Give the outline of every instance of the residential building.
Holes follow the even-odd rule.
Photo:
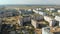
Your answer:
[[[43,27],[42,30],[42,34],[52,34],[54,33],[50,32],[50,27]]]
[[[49,16],[44,16],[44,20],[48,22],[49,24],[49,26],[53,26],[58,22],[53,18],[55,17]]]
[[[50,11],[50,9],[48,8],[45,9],[48,11]]]
[[[60,16],[55,16],[55,19],[58,21],[60,21]]]
[[[57,16],[58,15],[57,11],[56,13],[52,13],[52,16]]]
[[[55,16],[55,20],[59,21],[59,27],[60,25],[60,16]]]
[[[22,17],[20,20],[20,24],[22,24],[22,26],[26,25],[31,24],[31,17],[27,15],[23,16]]]
[[[26,11],[33,11],[33,9],[29,9]]]
[[[54,12],[55,10],[55,8],[50,8],[50,12]]]
[[[40,10],[41,12],[42,8],[36,8],[37,12],[38,11]]]
[[[59,24],[59,22],[55,20],[52,20],[49,24],[49,25],[55,27],[53,26],[58,26]]]
[[[55,8],[46,8],[47,11],[52,12],[56,12]]]
[[[46,22],[44,22],[44,19],[42,15],[41,18],[40,16],[38,20],[38,17],[33,17],[35,18],[31,19],[31,23],[34,27],[35,28],[40,28],[48,26],[46,24]]]
[[[48,14],[46,12],[35,10],[33,8],[33,12],[34,12],[41,15],[46,16]]]
[[[9,10],[0,10],[0,17],[7,17],[18,16],[19,14],[17,10],[13,10],[7,9]]]
[[[33,28],[37,28],[37,22],[33,20],[31,20],[31,24],[35,27]]]
[[[60,13],[60,10],[57,10],[58,13]]]
[[[28,10],[23,9],[18,11],[20,12],[18,13],[23,14],[32,14],[33,13],[32,9],[28,9]]]
[[[54,17],[49,16],[44,16],[44,20],[49,22],[54,19],[52,18]]]

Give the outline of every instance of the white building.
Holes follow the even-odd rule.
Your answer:
[[[36,8],[36,10],[42,10],[42,8]]]
[[[38,13],[40,13],[34,9],[33,8],[33,12]]]
[[[55,10],[55,8],[46,8],[46,10],[50,12],[54,12]]]
[[[49,16],[44,16],[44,20],[50,22],[52,20],[54,19]]]
[[[55,8],[50,8],[50,12],[55,12]]]
[[[39,28],[46,27],[46,25],[41,23],[44,23],[36,20],[34,20],[32,18],[31,23],[34,27],[35,28]]]
[[[55,20],[59,21],[59,27],[60,25],[60,16],[55,16]]]
[[[53,20],[48,24],[51,26],[57,26],[57,25],[59,22],[55,20]]]
[[[60,13],[60,10],[56,11],[59,13]]]
[[[50,8],[50,10],[55,10],[55,8]]]
[[[54,18],[48,16],[44,16],[44,20],[48,22],[49,22],[49,26],[54,26],[56,22],[56,20],[54,20]]]
[[[45,27],[43,28],[42,29],[42,34],[52,34],[54,33],[50,32],[50,27]]]
[[[35,18],[34,16],[32,20],[31,18],[31,24],[35,27],[33,28],[37,28],[37,27],[39,23],[37,22],[44,19],[43,16],[36,16]]]
[[[60,16],[55,16],[55,19],[58,21],[60,21]]]
[[[34,11],[36,13],[44,16],[48,14],[42,11],[38,11],[33,9],[33,13]]]

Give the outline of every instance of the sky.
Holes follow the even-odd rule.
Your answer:
[[[60,0],[0,0],[0,5],[12,4],[34,4],[45,5],[50,5],[48,4],[53,5],[60,5]]]

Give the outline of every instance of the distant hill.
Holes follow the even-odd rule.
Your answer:
[[[1,7],[12,8],[33,8],[40,7],[44,8],[49,7],[60,8],[60,5],[21,5],[18,4],[14,5],[0,5],[0,9]]]

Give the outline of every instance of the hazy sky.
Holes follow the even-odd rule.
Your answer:
[[[60,0],[0,0],[0,5],[3,4],[44,4],[42,5],[46,4],[44,5],[49,4],[50,4],[54,5],[52,4],[56,5],[60,5]]]

